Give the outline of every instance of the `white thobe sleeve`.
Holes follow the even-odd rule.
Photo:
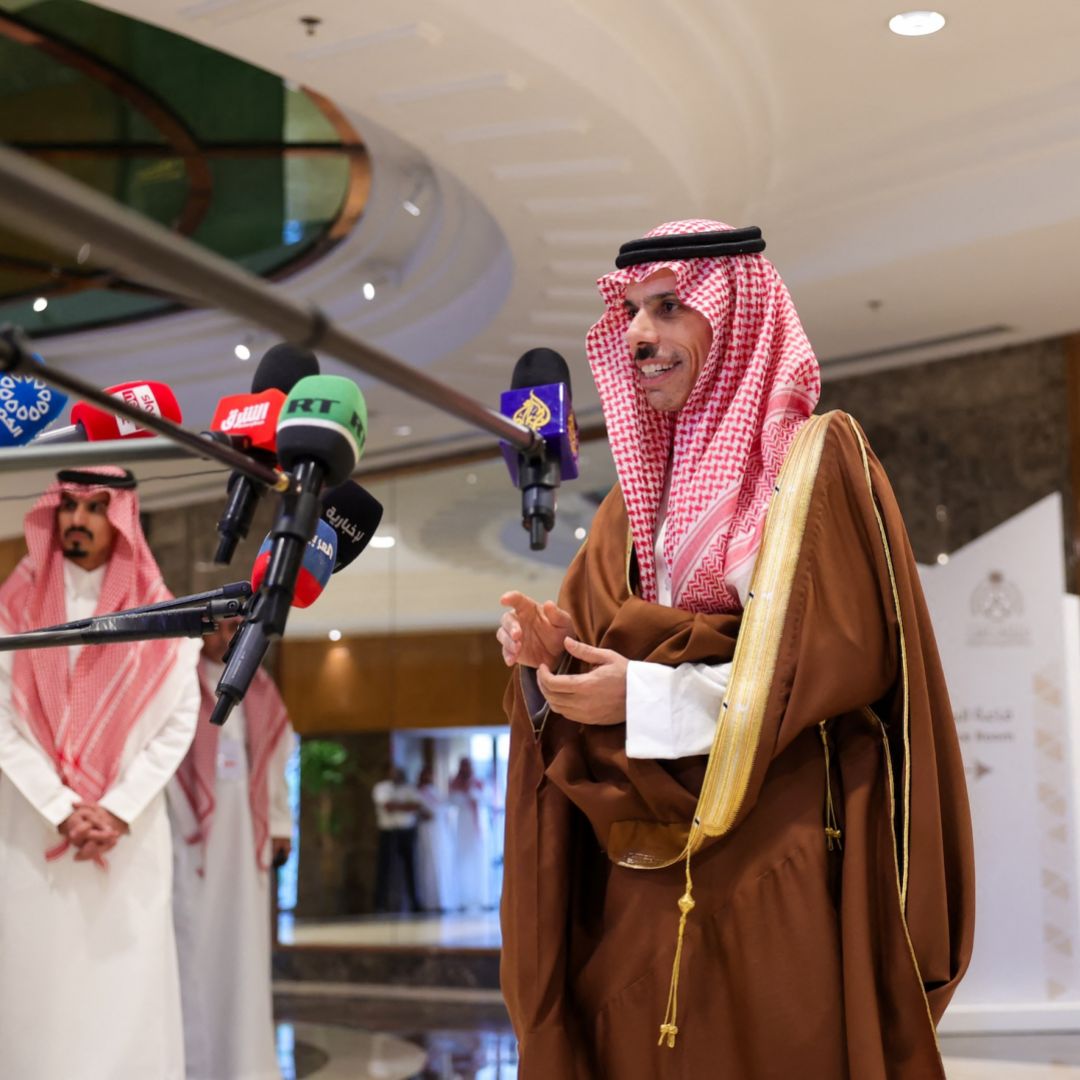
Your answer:
[[[690,663],[673,666],[647,662],[629,661],[627,669],[626,707],[626,751],[629,758],[671,759],[708,753],[712,746],[718,716],[731,671],[731,663],[718,664]]]
[[[76,792],[63,784],[52,761],[38,744],[25,734],[16,721],[11,702],[11,677],[14,652],[0,653],[0,770],[14,785],[33,807],[53,826],[59,826],[72,812],[76,802],[82,801]]]
[[[723,696],[727,688],[731,667],[730,663],[717,664],[689,663],[672,667],[657,663],[629,661],[627,671],[626,704],[626,749],[628,757],[672,759],[708,753],[711,748]],[[537,683],[535,669],[521,667],[520,682],[526,707],[535,726],[540,721],[546,702]]]
[[[291,727],[288,727],[276,744],[268,766],[269,816],[270,837],[292,837],[293,825],[285,774],[288,761],[295,745],[296,737]]]
[[[160,710],[166,713],[158,729],[127,764],[114,784],[99,802],[101,806],[130,825],[174,775],[192,742],[198,717],[201,695],[196,671],[186,649],[181,648],[178,658],[157,695],[149,703],[146,711]]]

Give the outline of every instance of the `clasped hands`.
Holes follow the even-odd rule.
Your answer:
[[[58,827],[59,832],[76,848],[75,861],[92,861],[103,870],[108,868],[105,854],[113,848],[121,836],[130,831],[128,825],[115,815],[94,803],[79,802],[75,804],[74,810]]]
[[[499,602],[510,609],[503,614],[496,634],[507,667],[519,664],[536,669],[538,686],[552,709],[573,722],[595,725],[611,725],[625,722],[627,658],[612,650],[593,647],[578,640],[569,614],[550,601],[541,604],[518,592],[504,593]],[[591,667],[584,674],[562,675],[553,673],[564,650]]]

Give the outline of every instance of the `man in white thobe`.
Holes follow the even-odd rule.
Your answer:
[[[283,702],[270,677],[260,670],[243,700],[220,729],[209,723],[226,650],[241,620],[225,620],[214,634],[205,636],[199,672],[203,698],[195,741],[168,790],[175,849],[174,912],[181,981],[188,1080],[281,1080],[275,1052],[271,983],[270,868],[288,858],[293,828],[284,772],[295,741]]]
[[[163,790],[191,742],[198,710],[197,642],[166,640],[99,646],[42,649],[0,653],[0,1077],[30,1080],[182,1080],[184,1072],[179,989],[171,916],[172,852]],[[133,476],[109,466],[62,472],[24,519],[28,554],[0,589],[0,632],[11,634],[166,599],[170,596],[140,528]]]
[[[483,783],[475,775],[471,759],[463,756],[459,762],[459,769],[449,786],[449,800],[457,809],[455,864],[457,883],[456,902],[459,908],[466,910],[486,909],[493,903],[490,893],[490,862],[491,858],[488,822],[489,808]]]

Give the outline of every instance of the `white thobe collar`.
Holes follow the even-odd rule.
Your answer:
[[[89,601],[96,602],[100,596],[108,563],[104,563],[93,571],[86,571],[72,561],[66,559],[63,564],[65,595],[69,610],[73,602],[84,604]]]

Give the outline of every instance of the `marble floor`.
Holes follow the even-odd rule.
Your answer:
[[[501,940],[497,910],[473,913],[368,916],[324,921],[296,920],[290,915],[280,914],[278,940],[283,945],[338,945],[346,947],[369,946],[438,946],[450,948],[500,948]]]
[[[317,1007],[304,1008],[293,1001],[294,1016],[281,1016],[278,1027],[278,1046],[283,1080],[516,1080],[516,1044],[497,1000],[487,1001],[484,992],[459,992],[440,1005],[437,992],[422,990],[414,1001],[403,987],[391,995],[334,999],[323,995]],[[1051,1034],[941,1036],[948,1080],[1080,1080],[1080,1032]]]

